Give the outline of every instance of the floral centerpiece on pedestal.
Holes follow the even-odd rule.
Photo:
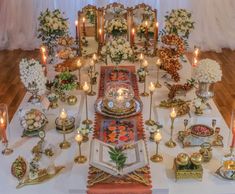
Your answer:
[[[119,36],[123,35],[127,33],[127,23],[126,19],[122,18],[115,18],[110,21],[106,23],[105,28],[106,32],[109,34],[110,34],[115,37],[115,36]]]
[[[146,78],[146,77],[149,73],[147,69],[148,68],[144,68],[142,67],[138,69],[137,72],[139,80],[140,83],[144,83]]]
[[[68,24],[67,19],[63,17],[60,11],[60,10],[57,9],[53,11],[51,11],[47,9],[46,11],[40,13],[40,15],[38,19],[39,23],[38,34],[38,38],[40,38],[45,46],[47,46],[49,56],[53,56],[55,54],[54,49],[57,45],[57,42],[58,38],[59,38],[67,34],[68,34]]]
[[[190,34],[194,28],[194,23],[196,23],[192,21],[192,14],[185,9],[173,9],[169,14],[165,16],[165,26],[161,33],[164,34],[174,34],[184,39],[184,40],[187,46],[187,39],[188,39]]]
[[[131,60],[133,57],[133,52],[128,41],[126,39],[122,38],[118,38],[116,39],[115,39],[106,43],[106,45],[102,47],[101,54],[104,56],[109,56],[112,62],[113,62],[116,64],[116,68],[120,62],[124,60]]]
[[[41,95],[45,93],[46,89],[46,79],[42,65],[37,61],[33,59],[27,60],[29,59],[22,59],[19,65],[20,73],[20,78],[25,87],[28,91],[32,93],[31,101],[34,102],[40,101],[40,97],[37,95]]]
[[[212,89],[211,84],[216,82],[221,81],[222,75],[222,71],[219,64],[215,61],[210,59],[204,59],[200,61],[199,62],[197,66],[193,68],[193,78],[199,83],[199,87],[197,91],[196,92],[197,96],[205,100],[210,98],[214,96],[213,87]]]

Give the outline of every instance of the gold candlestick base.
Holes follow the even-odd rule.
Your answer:
[[[165,143],[166,146],[170,148],[174,148],[176,145],[176,143],[171,139]]]
[[[145,92],[144,92],[139,95],[143,97],[149,96],[149,93]]]
[[[9,155],[14,152],[13,151],[13,150],[7,147],[2,151],[3,156],[4,155]]]
[[[74,160],[75,163],[84,163],[88,160],[87,159],[85,156],[81,155],[79,156],[77,156]]]
[[[82,142],[84,143],[88,141],[89,141],[89,139],[88,135],[83,135],[83,141]]]
[[[163,157],[161,155],[157,154],[156,154],[152,156],[151,156],[150,160],[153,162],[159,162],[163,161]]]
[[[77,84],[77,90],[82,90],[82,85],[79,81]]]
[[[61,149],[68,149],[71,145],[68,141],[64,140],[64,141],[59,144],[61,145],[59,145]]]
[[[86,94],[89,96],[95,96],[96,94],[96,92],[95,91],[91,91]]]
[[[82,124],[87,125],[89,125],[93,123],[91,120],[87,119],[85,120],[84,121],[83,119]]]
[[[155,85],[156,88],[161,88],[163,86],[158,82],[156,82]]]
[[[145,123],[146,125],[151,126],[155,125],[157,123],[153,120],[149,119],[150,120],[146,120]]]

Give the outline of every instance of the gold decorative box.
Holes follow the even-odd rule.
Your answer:
[[[195,166],[195,165],[190,164],[186,166],[181,166],[178,164],[177,163],[175,158],[174,163],[174,167],[173,167],[175,171],[175,177],[176,181],[180,179],[196,179],[201,181],[203,176],[203,170],[202,165]]]

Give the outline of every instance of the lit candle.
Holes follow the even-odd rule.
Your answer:
[[[194,54],[195,58],[197,58],[199,54],[199,48],[195,48]]]
[[[43,57],[43,64],[46,65],[47,58],[46,55],[43,55],[42,59]]]
[[[0,137],[2,137],[3,141],[4,144],[7,140],[6,135],[6,123],[4,118],[2,116],[0,119]]]
[[[155,37],[156,43],[158,40],[158,26],[159,26],[158,22],[156,22],[155,29]]]
[[[77,63],[77,67],[80,68],[82,64],[81,63],[80,59],[78,59]]]
[[[150,82],[149,89],[150,92],[153,92],[155,90],[155,86],[154,86],[153,82]]]
[[[159,66],[161,65],[161,59],[158,58],[156,62],[156,65]]]
[[[131,44],[133,47],[133,45],[135,41],[134,42],[135,38],[135,30],[136,29],[132,28],[132,32],[131,36],[132,34],[131,39]]]
[[[76,42],[78,42],[78,20],[76,20],[75,23],[76,35],[75,33],[76,38]]]
[[[147,39],[148,36],[148,21],[145,21],[145,33]]]
[[[139,57],[140,60],[143,60],[144,59],[144,55],[141,53]]]
[[[63,108],[60,114],[60,119],[65,120],[67,119],[67,114],[65,110],[63,109],[65,108]]]
[[[171,118],[175,118],[176,117],[176,113],[174,108],[173,108],[170,114],[170,115]]]
[[[156,142],[160,142],[162,138],[162,136],[159,130],[157,130],[154,134],[154,141]]]
[[[95,62],[97,59],[97,57],[95,53],[94,53],[92,58]]]
[[[95,65],[94,60],[92,58],[90,63],[92,67]]]
[[[100,38],[99,39],[101,44],[103,40],[102,37],[102,29],[100,27],[99,32],[99,36]]]
[[[75,140],[79,143],[81,143],[83,140],[83,135],[80,133],[78,133],[75,138]]]
[[[83,88],[84,92],[88,92],[90,88],[88,84],[87,83],[86,81],[83,86]]]
[[[196,58],[194,58],[193,65],[193,67],[196,67],[198,62]]]
[[[82,18],[83,23],[83,27],[84,37],[86,33],[85,26],[85,17]]]
[[[142,64],[142,65],[145,69],[148,65],[148,61],[146,60],[144,60]]]

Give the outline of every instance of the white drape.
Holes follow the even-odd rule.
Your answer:
[[[158,20],[160,24],[160,28],[162,28],[164,24],[164,15],[173,8],[185,8],[192,11],[194,21],[196,22],[195,29],[191,35],[189,40],[190,48],[193,48],[194,45],[200,46],[202,50],[211,50],[220,51],[221,48],[225,47],[235,49],[235,0],[85,0],[8,0],[0,0],[0,49],[15,49],[19,48],[26,49],[32,49],[36,48],[40,45],[40,41],[37,38],[37,18],[39,15],[40,11],[47,9],[45,8],[53,9],[57,8],[62,10],[69,19],[70,23],[70,29],[71,35],[74,35],[74,22],[76,18],[78,9],[79,10],[87,4],[92,4],[101,7],[112,2],[119,2],[129,7],[141,3],[146,3],[158,9]]]

